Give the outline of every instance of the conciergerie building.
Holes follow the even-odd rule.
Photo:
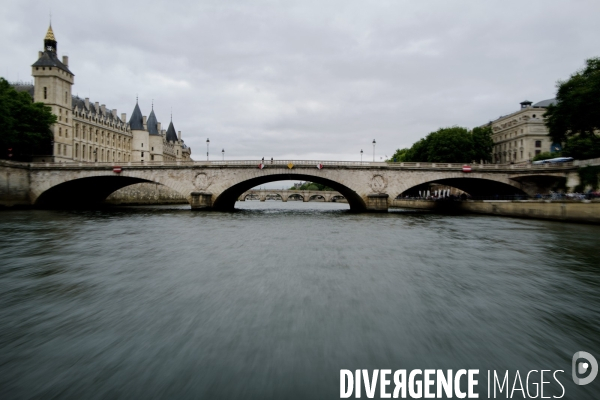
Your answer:
[[[39,52],[38,59],[32,66],[33,85],[17,85],[16,89],[29,91],[35,102],[41,102],[49,106],[57,117],[57,121],[51,128],[54,136],[52,157],[36,157],[35,161],[74,162],[115,162],[180,161],[190,161],[191,151],[181,138],[181,131],[176,133],[172,119],[166,131],[163,129],[152,108],[149,117],[143,116],[137,101],[128,123],[125,112],[118,116],[116,109],[110,109],[98,102],[93,103],[87,98],[82,99],[71,94],[74,83],[74,74],[69,68],[68,56],[63,56],[60,61],[57,51],[57,43],[51,25],[44,39],[44,50]]]

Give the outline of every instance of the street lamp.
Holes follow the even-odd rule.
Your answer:
[[[222,159],[224,162],[224,153],[225,153],[224,149],[222,149]]]
[[[361,163],[363,159],[363,151],[361,148],[360,152],[361,156]]]
[[[207,162],[209,159],[209,146],[210,140],[207,138],[206,142],[207,146]]]
[[[375,161],[375,147],[376,143],[375,139],[373,139],[373,161]]]

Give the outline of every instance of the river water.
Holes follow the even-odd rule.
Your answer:
[[[209,399],[323,399],[340,398],[340,369],[479,369],[479,398],[487,398],[487,370],[509,371],[510,386],[517,369],[524,378],[529,370],[564,370],[557,375],[569,399],[594,399],[600,390],[600,377],[587,386],[576,386],[571,379],[571,358],[576,351],[585,350],[600,359],[600,227],[552,222],[472,215],[450,216],[398,211],[385,214],[351,214],[344,203],[238,202],[239,211],[231,213],[190,212],[186,206],[144,207],[94,211],[13,211],[0,213],[0,399],[38,398]],[[561,395],[562,389],[548,372],[544,396]],[[512,398],[523,398],[519,391]]]

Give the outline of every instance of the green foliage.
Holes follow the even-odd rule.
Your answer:
[[[579,168],[578,173],[580,180],[580,184],[574,190],[578,192],[582,192],[588,184],[594,190],[598,189],[599,185],[600,170],[600,166],[588,166],[586,167]]]
[[[593,136],[595,130],[600,129],[600,83],[600,58],[586,59],[586,67],[572,75],[569,80],[557,82],[557,104],[549,106],[545,114],[546,122],[550,135],[555,142],[564,142],[568,137],[578,135],[582,137]]]
[[[398,162],[432,162],[465,163],[477,160],[491,161],[491,155],[493,144],[491,136],[491,127],[476,128],[469,132],[465,127],[456,127],[443,128],[431,133],[424,138],[416,142],[411,148],[397,150],[393,157],[396,157]]]
[[[562,151],[560,155],[567,157],[572,157],[576,159],[583,159],[600,158],[600,138],[594,135],[585,137],[579,136],[574,136],[567,139]]]
[[[481,160],[491,162],[492,160],[492,152],[494,143],[492,137],[492,129],[491,125],[484,127],[477,127],[473,129],[471,133],[473,142],[473,147],[474,151],[473,158],[478,161]]]
[[[408,148],[403,148],[405,149],[398,149],[392,156],[390,160],[386,160],[389,162],[404,162],[406,154],[409,150]]]
[[[331,191],[335,190],[325,185],[312,182],[304,182],[301,186],[297,188],[295,187],[291,187],[290,190],[307,190],[326,191]]]
[[[13,160],[27,161],[34,154],[48,154],[50,150],[50,143],[54,137],[49,127],[56,121],[56,116],[51,113],[51,109],[42,103],[33,103],[29,94],[25,92],[16,92],[5,79],[0,77],[0,158],[8,158],[8,148],[12,148]]]
[[[532,161],[536,161],[549,159],[556,158],[557,156],[557,154],[549,152],[542,152],[534,157],[532,160]]]

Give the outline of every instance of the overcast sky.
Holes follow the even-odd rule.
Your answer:
[[[221,1],[52,1],[3,0],[0,18],[0,74],[10,80],[32,80],[30,67],[42,47],[51,8],[53,29],[58,43],[58,54],[69,56],[69,66],[75,75],[74,93],[131,115],[137,94],[143,114],[150,114],[152,98],[158,119],[166,128],[172,107],[174,124],[192,150],[192,159],[206,159],[206,138],[210,138],[211,157],[220,157],[223,148],[227,159],[271,159],[359,160],[361,148],[365,151],[364,160],[372,159],[372,140],[377,140],[376,157],[390,156],[397,148],[407,147],[428,133],[442,127],[457,125],[471,128],[517,110],[522,100],[539,101],[554,97],[556,83],[583,66],[585,59],[600,55],[600,1],[591,1],[371,1]]]

